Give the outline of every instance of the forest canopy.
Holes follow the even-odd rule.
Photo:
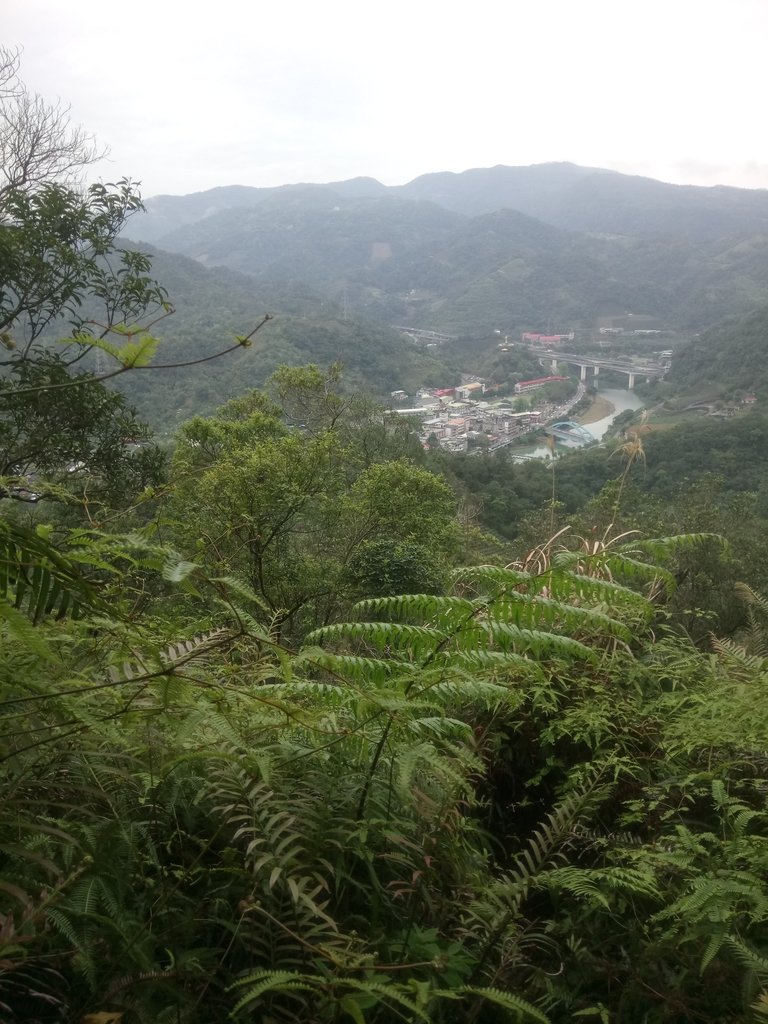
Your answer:
[[[747,416],[723,427],[723,449],[696,447],[706,430],[654,438],[636,426],[615,449],[528,469],[485,456],[456,459],[424,452],[407,417],[395,419],[344,381],[335,364],[278,367],[266,384],[185,422],[163,451],[107,379],[163,373],[146,326],[168,301],[147,257],[122,248],[116,233],[140,196],[128,182],[82,190],[53,158],[32,178],[9,174],[0,192],[0,305],[5,315],[0,411],[0,1018],[14,1024],[203,1024],[215,1020],[373,1024],[405,1022],[752,1022],[768,1019],[768,680],[763,416]],[[92,152],[86,139],[17,83],[15,56],[6,54],[4,113],[30,109],[83,164]],[[221,365],[227,357],[258,358],[254,316],[233,341],[173,362]],[[61,317],[75,322],[64,346],[50,346],[41,329]],[[83,312],[99,299],[103,317]]]

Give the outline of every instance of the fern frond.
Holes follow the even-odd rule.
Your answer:
[[[724,941],[742,965],[752,971],[763,981],[768,980],[768,958],[758,953],[750,947],[740,938],[732,934],[724,936]]]
[[[235,1005],[232,1010],[233,1016],[267,992],[313,992],[317,984],[316,980],[306,975],[291,971],[273,971],[261,970],[237,981],[231,988],[238,988],[244,986],[249,986],[248,990]]]
[[[736,582],[734,589],[737,595],[747,603],[757,608],[766,616],[768,616],[768,600],[750,587],[750,586],[742,582]]]
[[[458,995],[472,995],[512,1013],[518,1021],[528,1019],[534,1021],[538,1024],[550,1024],[549,1018],[530,1003],[515,994],[492,987],[479,987],[461,986],[455,990]]]
[[[62,618],[66,616],[77,618],[87,609],[101,609],[105,607],[91,583],[86,580],[78,563],[61,554],[44,534],[0,519],[0,599],[26,615],[35,624],[45,617]]]
[[[625,624],[592,607],[568,604],[547,597],[510,593],[503,598],[493,602],[491,614],[495,617],[503,614],[504,618],[518,625],[533,629],[542,628],[556,628],[573,632],[593,632],[598,635],[614,637],[628,644],[633,640],[633,634]]]
[[[491,565],[480,565],[457,568],[453,570],[451,574],[453,580],[456,585],[472,585],[478,593],[490,596],[498,595],[500,591],[514,589],[531,583],[535,578],[530,573],[508,567],[503,567]]]
[[[725,942],[727,936],[727,932],[725,928],[719,928],[712,934],[702,957],[698,973],[703,974],[710,965],[717,955]]]
[[[673,573],[656,563],[645,562],[633,556],[638,553],[631,548],[627,551],[613,550],[606,554],[586,555],[575,553],[571,563],[580,566],[585,575],[601,572],[613,579],[622,579],[630,583],[654,583],[660,580],[670,594],[676,589],[676,580]]]
[[[612,580],[570,571],[550,571],[545,576],[547,587],[552,597],[560,601],[572,601],[576,599],[601,604],[614,610],[621,608],[646,620],[653,614],[653,605],[645,596]]]
[[[449,638],[444,632],[431,627],[400,623],[368,621],[340,623],[322,627],[310,633],[306,639],[307,643],[315,645],[327,640],[338,641],[349,640],[362,642],[382,650],[411,651],[415,653],[427,653]]]
[[[649,555],[657,561],[662,561],[671,556],[697,549],[708,544],[713,544],[723,550],[728,549],[728,543],[721,535],[703,532],[683,534],[658,538],[648,538],[641,540],[636,540],[622,547],[621,551],[638,551]]]
[[[378,997],[377,1001],[385,1003],[390,1001],[408,1010],[414,1018],[430,1024],[431,1017],[405,993],[413,990],[406,989],[406,986],[393,983],[379,982],[367,979],[363,981],[350,977],[334,979],[334,986],[343,986],[365,994],[369,996]]]
[[[582,868],[571,866],[551,869],[538,877],[537,885],[565,890],[580,898],[598,903],[609,910],[610,904],[605,892],[616,892],[626,896],[648,899],[658,901],[661,897],[655,878],[646,871],[626,867]]]
[[[506,650],[511,646],[516,653],[524,652],[532,654],[537,658],[544,658],[548,656],[561,657],[566,660],[576,657],[593,663],[599,659],[597,653],[585,644],[568,636],[537,630],[520,627],[505,621],[488,620],[482,623],[490,638]]]
[[[415,669],[411,662],[389,659],[382,659],[349,654],[337,654],[326,651],[321,648],[302,650],[302,659],[313,665],[330,671],[336,676],[354,681],[359,684],[386,685],[396,673],[411,672]]]
[[[361,615],[378,615],[390,621],[410,620],[420,622],[430,622],[444,629],[450,628],[477,613],[480,605],[476,602],[457,596],[408,594],[398,596],[373,598],[360,601],[354,606],[354,610]]]

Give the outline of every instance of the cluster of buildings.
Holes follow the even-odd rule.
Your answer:
[[[466,452],[473,440],[480,441],[485,445],[498,446],[525,434],[539,425],[544,414],[540,411],[515,412],[509,400],[490,402],[484,401],[485,383],[479,380],[472,380],[454,388],[424,389],[417,392],[416,399],[420,404],[410,408],[396,408],[397,413],[423,416],[419,437],[425,446],[436,439],[442,449],[453,452]],[[390,394],[394,403],[402,403],[408,398],[404,391],[396,391]]]

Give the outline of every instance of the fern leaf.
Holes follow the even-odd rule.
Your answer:
[[[315,990],[314,980],[305,975],[290,971],[268,971],[264,970],[253,973],[235,983],[231,988],[237,988],[248,985],[248,990],[240,999],[232,1009],[233,1016],[246,1006],[267,992],[289,992],[298,991],[311,992]]]
[[[466,995],[473,995],[484,1001],[489,1002],[515,1015],[518,1020],[531,1020],[541,1024],[551,1024],[549,1018],[530,1003],[515,994],[492,987],[459,987],[456,992]]]
[[[726,933],[725,929],[718,929],[710,938],[701,960],[699,972],[702,975],[715,958],[724,944],[726,937]]]
[[[446,633],[434,628],[403,623],[377,622],[347,622],[321,627],[308,635],[307,642],[311,644],[317,644],[325,640],[355,640],[365,642],[380,649],[407,650],[426,652],[448,639]]]

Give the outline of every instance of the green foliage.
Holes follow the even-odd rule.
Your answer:
[[[703,399],[713,400],[721,396],[741,396],[757,392],[762,398],[768,385],[768,368],[766,364],[764,343],[768,311],[761,305],[757,309],[746,312],[723,321],[694,337],[675,360],[670,378],[671,383],[683,394],[694,400]]]
[[[109,325],[136,319],[149,308],[158,308],[165,300],[165,292],[149,275],[149,258],[131,249],[120,249],[115,242],[129,215],[142,207],[138,192],[130,182],[123,180],[113,185],[93,184],[84,194],[64,184],[50,182],[33,189],[22,186],[5,190],[1,196],[0,257],[0,329],[18,335],[18,350],[25,359],[30,354],[32,342],[51,322],[60,317],[67,318],[75,330],[80,330],[86,318],[79,312],[87,296],[95,298],[102,308],[96,322]]]
[[[403,456],[410,451],[410,437],[396,424],[388,430],[381,412],[359,401],[349,400],[335,388],[335,370],[328,379],[315,366],[299,370],[284,369],[272,383],[286,415],[284,419],[265,396],[256,394],[228,404],[217,419],[191,421],[181,432],[174,459],[175,507],[178,517],[177,538],[189,555],[247,582],[285,636],[295,637],[339,615],[368,580],[392,591],[386,580],[410,573],[411,589],[434,589],[439,582],[456,537],[453,497],[444,482]]]
[[[149,428],[138,420],[121,395],[94,381],[90,374],[73,374],[60,357],[48,353],[35,360],[18,360],[0,382],[0,496],[35,502],[42,496],[72,503],[78,501],[89,506],[93,521],[107,510],[126,505],[147,487],[156,487],[164,478],[165,455],[150,440]]]
[[[359,592],[376,596],[384,596],[398,594],[439,592],[444,586],[443,575],[433,553],[427,545],[408,540],[380,540],[363,542],[352,557],[346,569],[346,575]]]
[[[311,411],[312,429],[290,427],[265,396],[251,395],[184,429],[176,454],[178,537],[210,536],[211,544],[174,551],[139,533],[125,537],[78,531],[53,543],[51,531],[4,527],[0,661],[0,1002],[5,1020],[21,1022],[38,1003],[54,1021],[117,1013],[128,1023],[241,1019],[288,1021],[552,1021],[586,1017],[657,1022],[680,1018],[747,1021],[765,983],[768,855],[765,799],[768,729],[761,599],[753,593],[750,637],[706,654],[660,624],[684,566],[707,558],[717,542],[707,534],[655,539],[590,533],[583,542],[551,537],[517,564],[456,568],[443,592],[388,593],[396,579],[428,577],[429,556],[448,559],[455,543],[450,492],[439,479],[391,452],[394,441],[370,418],[325,393],[326,379],[311,371],[281,376],[284,407]],[[275,593],[306,598],[313,566],[326,585],[350,579],[345,606],[313,605],[314,628],[293,651]],[[378,580],[380,591],[350,607],[353,590]]]
[[[51,504],[37,505],[37,527],[4,516],[0,529],[0,1014],[8,1022],[199,1024],[228,1018],[286,1022],[499,1021],[745,1022],[764,1015],[768,985],[768,679],[764,600],[754,585],[766,562],[758,536],[761,450],[760,420],[748,416],[727,435],[743,442],[744,468],[713,443],[706,457],[696,438],[646,439],[619,471],[606,453],[559,460],[553,496],[551,471],[489,459],[433,460],[485,501],[486,522],[508,537],[533,530],[535,546],[516,561],[455,568],[460,553],[491,547],[443,478],[427,470],[409,427],[340,387],[339,366],[281,369],[263,394],[251,391],[181,428],[173,459],[173,496],[158,516],[130,535],[100,531],[160,466],[126,447],[139,428],[122,401],[35,344],[43,325],[58,313],[83,321],[88,294],[107,306],[106,324],[163,297],[150,280],[144,255],[114,249],[116,227],[139,200],[130,186],[100,187],[80,196],[51,183],[3,191],[0,255],[8,272],[0,305],[28,328],[23,347],[9,350],[1,428],[6,496],[79,498],[89,529],[41,523]],[[336,230],[314,268],[318,281],[385,315],[438,301],[445,271],[454,297],[441,314],[456,324],[509,306],[510,282],[531,316],[531,293],[586,311],[584,288],[627,241],[564,239],[516,213],[466,224],[431,210],[435,259],[408,266],[421,241],[412,203],[339,203]],[[394,336],[379,330],[376,357],[366,354],[353,324],[308,324],[298,318],[279,335],[282,346],[307,333],[331,363],[343,344],[382,378],[398,372]],[[373,257],[364,279],[341,276],[337,262],[359,259],[351,208],[378,230],[395,212],[406,258]],[[149,368],[154,341],[130,327],[121,342],[76,336],[70,356],[89,346],[117,361],[115,373]],[[290,216],[309,234],[327,230],[327,196],[308,208],[288,193],[249,225]],[[685,461],[696,477],[704,465],[732,472],[728,492],[708,476],[676,499]],[[594,497],[579,527],[542,537],[540,506],[552,522]],[[270,269],[292,268],[299,231],[286,235]],[[640,450],[658,502],[646,500],[637,481]],[[579,264],[577,291],[556,294],[568,264]],[[264,357],[268,347],[254,331],[233,344]],[[182,361],[208,361],[193,348],[212,325],[205,319]],[[715,641],[707,630],[728,622],[743,628]],[[754,570],[740,589],[731,584],[742,565]],[[474,259],[473,287],[458,287]],[[622,304],[641,294],[618,284]],[[715,536],[724,525],[738,554]]]
[[[128,504],[147,487],[156,485],[163,476],[163,458],[154,446],[144,446],[149,433],[122,398],[94,382],[93,374],[71,369],[96,346],[118,355],[122,369],[146,364],[149,354],[148,341],[128,341],[119,354],[101,336],[118,326],[167,306],[165,292],[150,275],[151,263],[145,254],[118,246],[117,238],[129,216],[142,207],[137,189],[125,179],[113,185],[95,184],[84,191],[56,178],[56,172],[74,169],[67,161],[90,151],[81,133],[67,134],[66,117],[58,110],[32,101],[19,86],[14,110],[21,119],[15,126],[3,117],[3,149],[13,137],[19,145],[10,146],[9,179],[0,191],[0,330],[6,352],[0,384],[0,496],[35,502],[42,496],[84,503],[91,522],[116,505]],[[66,356],[54,353],[41,336],[48,327],[61,329],[64,321],[73,329]]]
[[[92,586],[82,576],[82,550],[76,553],[76,560],[72,560],[61,554],[50,542],[43,527],[34,532],[0,519],[0,608],[9,606],[25,612],[34,625],[44,616],[54,615],[59,620],[68,614],[77,617],[85,607],[95,611],[101,605]]]

